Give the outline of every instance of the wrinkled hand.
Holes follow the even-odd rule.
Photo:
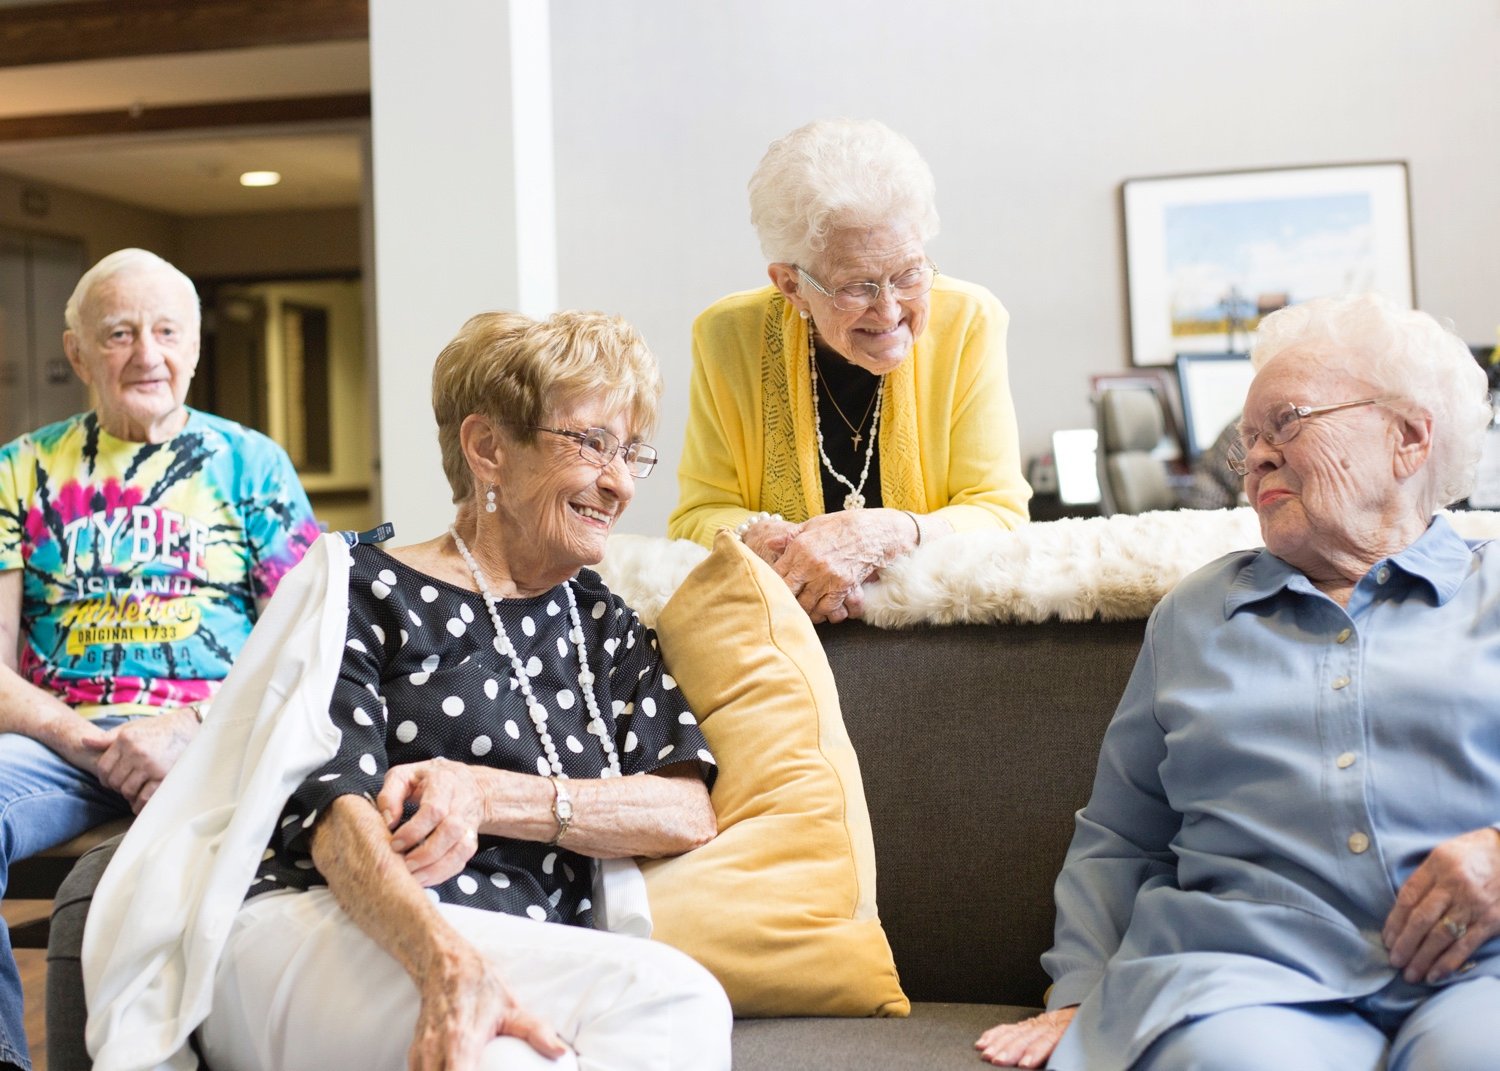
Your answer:
[[[105,739],[92,744],[100,753],[97,760],[97,776],[104,785],[125,797],[135,813],[139,813],[191,741],[195,738],[200,727],[192,707],[183,707],[152,716],[133,719],[102,734]]]
[[[747,530],[742,538],[746,546],[764,561],[774,566],[785,552],[788,545],[802,527],[800,524],[778,519],[767,519],[756,523]]]
[[[883,511],[846,511],[820,515],[803,523],[773,566],[815,623],[834,622],[862,616],[863,598],[859,586],[882,565],[886,534],[875,530],[885,524],[877,515]]]
[[[1481,944],[1500,931],[1500,833],[1491,827],[1465,833],[1438,845],[1404,883],[1381,932],[1393,965],[1402,970],[1406,982],[1435,982],[1463,966]]]
[[[38,740],[74,766],[97,777],[100,754],[108,747],[111,737],[107,732],[98,728],[88,720],[70,711],[45,726],[44,735],[38,736]]]
[[[425,972],[421,986],[421,1006],[407,1065],[414,1071],[465,1071],[479,1066],[482,1051],[494,1037],[511,1036],[524,1040],[541,1055],[555,1059],[568,1050],[550,1026],[518,1006],[499,973],[475,952],[449,959],[440,969]]]
[[[995,1065],[1028,1068],[1042,1067],[1050,1056],[1077,1011],[1076,1005],[1040,1014],[1017,1023],[997,1025],[984,1033],[974,1044],[984,1061]]]
[[[375,803],[382,818],[394,833],[390,846],[404,857],[408,870],[422,886],[430,888],[459,874],[478,849],[478,830],[485,813],[485,796],[474,769],[463,763],[440,758],[390,768]],[[417,805],[417,810],[407,822],[400,823],[404,808],[408,801]]]

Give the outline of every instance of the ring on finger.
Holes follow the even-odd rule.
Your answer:
[[[1467,931],[1467,924],[1459,922],[1447,915],[1445,915],[1440,918],[1439,922],[1452,939],[1456,941],[1463,938]]]

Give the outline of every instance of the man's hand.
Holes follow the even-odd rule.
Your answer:
[[[63,715],[53,718],[37,736],[38,741],[55,752],[75,767],[99,777],[98,765],[101,753],[108,747],[111,737],[109,733],[96,727],[92,722],[69,710]]]
[[[139,813],[200,728],[194,708],[181,707],[157,715],[134,719],[100,735],[103,739],[88,745],[98,750],[97,775],[103,784],[124,796],[134,812]]]

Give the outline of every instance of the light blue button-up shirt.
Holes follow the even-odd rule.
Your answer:
[[[1153,612],[1138,661],[1104,741],[1091,799],[1077,817],[1074,837],[1058,883],[1055,943],[1042,962],[1055,981],[1049,1007],[1082,1004],[1050,1067],[1128,1067],[1163,1031],[1186,1018],[1249,1005],[1350,999],[1373,993],[1397,976],[1379,934],[1401,886],[1437,843],[1500,820],[1500,548],[1483,541],[1464,542],[1440,516],[1414,544],[1375,565],[1353,590],[1346,609],[1317,590],[1305,576],[1265,550],[1233,553],[1186,578]],[[1473,969],[1438,984],[1500,973],[1500,937],[1479,948]]]

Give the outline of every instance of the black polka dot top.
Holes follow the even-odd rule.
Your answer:
[[[497,649],[495,629],[482,596],[418,572],[371,545],[352,548],[346,649],[330,708],[331,721],[343,732],[339,751],[292,793],[248,895],[326,884],[309,857],[308,835],[318,816],[339,796],[356,793],[374,801],[389,767],[438,757],[541,776],[551,773],[509,658]],[[676,683],[663,667],[654,633],[588,569],[572,580],[597,702],[614,736],[623,775],[643,774],[683,761],[696,762],[710,789],[717,767]],[[463,872],[427,891],[437,901],[591,927],[592,860],[562,848],[504,837],[480,836],[479,848]],[[586,731],[589,713],[580,691],[577,648],[568,637],[570,623],[566,593],[561,586],[536,597],[500,600],[498,611],[536,697],[548,713],[548,729],[567,777],[597,779],[608,767],[599,739]]]

